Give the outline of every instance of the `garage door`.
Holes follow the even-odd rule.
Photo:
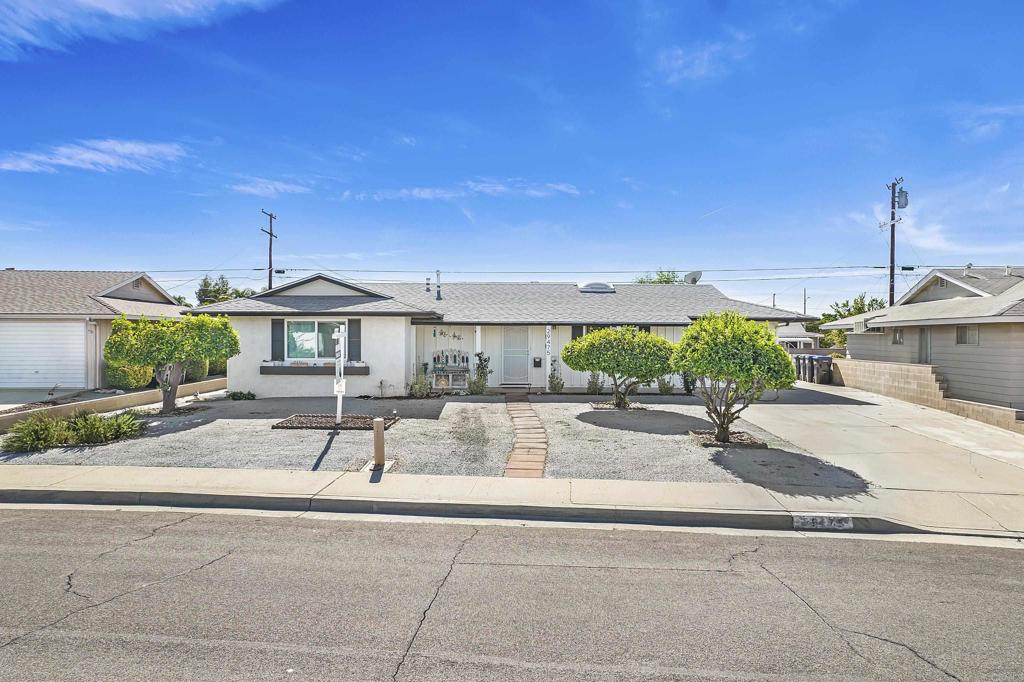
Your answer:
[[[28,321],[0,321],[0,387],[11,388],[48,388],[58,383],[67,388],[86,387],[86,327],[84,322],[48,321],[44,322]]]

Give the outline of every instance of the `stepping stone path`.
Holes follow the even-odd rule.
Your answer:
[[[507,409],[512,421],[514,433],[514,444],[505,469],[505,477],[543,478],[547,449],[547,436],[540,419],[532,407],[526,394],[506,394]]]

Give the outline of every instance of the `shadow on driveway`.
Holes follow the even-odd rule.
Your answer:
[[[874,403],[828,392],[804,388],[795,388],[790,390],[768,391],[756,404],[807,405],[874,405]],[[548,403],[579,403],[606,402],[611,398],[611,392],[598,395],[579,393],[553,394],[531,394],[529,398],[531,402]],[[689,396],[678,394],[667,395],[643,393],[629,396],[631,402],[647,405],[667,404],[680,405],[704,405],[699,395]]]
[[[832,464],[812,456],[778,449],[762,449],[743,447],[727,447],[718,451],[711,457],[712,461],[744,482],[760,486],[772,491],[793,495],[805,495],[829,499],[859,495],[868,491],[868,482],[853,471]]]

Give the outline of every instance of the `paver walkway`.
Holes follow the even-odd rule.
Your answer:
[[[512,421],[514,433],[513,447],[506,465],[505,477],[543,478],[547,451],[547,436],[540,419],[532,407],[526,394],[506,394],[507,409]]]

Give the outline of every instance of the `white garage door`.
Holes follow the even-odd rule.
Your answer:
[[[86,327],[84,322],[54,321],[0,321],[0,387],[11,388],[48,388],[58,383],[67,388],[86,387]]]

